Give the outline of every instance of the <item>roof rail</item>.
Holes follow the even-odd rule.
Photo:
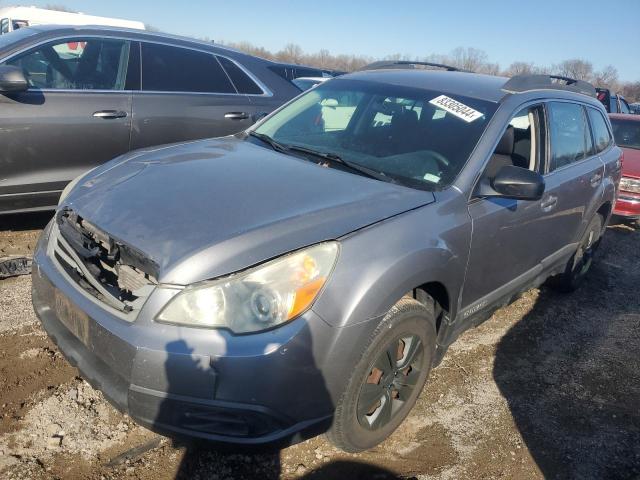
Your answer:
[[[371,63],[361,68],[360,71],[365,70],[388,69],[401,69],[406,68],[413,69],[417,66],[426,66],[444,69],[448,71],[465,71],[456,67],[437,63],[415,61],[395,60],[384,60]]]
[[[516,93],[540,89],[553,89],[570,91],[594,97],[596,96],[596,90],[594,86],[588,82],[558,75],[534,74],[518,75],[511,78],[503,85],[502,90],[513,93]]]

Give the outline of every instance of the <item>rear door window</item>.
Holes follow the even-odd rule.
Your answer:
[[[125,40],[92,38],[86,39],[79,38],[50,43],[18,56],[5,63],[22,68],[28,80],[31,87],[45,89],[102,90],[124,90],[126,85],[130,46],[130,42]]]
[[[579,104],[560,102],[552,102],[548,104],[551,150],[549,171],[552,171],[588,157],[592,150],[591,136],[588,130],[583,107]]]
[[[605,150],[611,144],[611,134],[604,118],[600,111],[593,108],[588,108],[588,114],[591,126],[596,152],[599,153]]]
[[[229,78],[216,58],[213,54],[185,48],[142,42],[142,89],[147,91],[170,92],[220,93],[237,93]]]

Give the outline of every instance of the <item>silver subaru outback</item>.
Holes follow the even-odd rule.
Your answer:
[[[165,433],[240,444],[294,442],[326,431],[335,445],[352,452],[371,448],[391,434],[409,413],[433,368],[456,337],[525,290],[550,278],[561,289],[575,289],[588,271],[610,215],[620,175],[621,152],[612,140],[610,124],[592,86],[572,79],[544,76],[494,77],[454,71],[438,71],[397,63],[383,64],[324,83],[293,100],[242,134],[135,151],[94,169],[67,187],[55,216],[41,236],[33,263],[33,303],[46,331],[85,378],[119,408],[147,427]]]

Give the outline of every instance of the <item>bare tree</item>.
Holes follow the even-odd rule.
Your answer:
[[[536,68],[534,64],[520,61],[516,61],[511,64],[504,72],[505,76],[509,76],[510,77],[518,75],[534,74]]]
[[[445,65],[451,63],[451,59],[446,55],[438,54],[431,54],[423,58],[423,61],[432,63],[443,64]]]
[[[276,54],[276,58],[281,61],[290,63],[294,63],[298,64],[302,61],[304,54],[302,48],[298,45],[293,43],[289,43],[280,51]]]
[[[572,59],[566,60],[557,65],[541,66],[530,62],[518,61],[512,63],[506,70],[502,71],[497,63],[490,62],[486,52],[472,47],[458,47],[447,55],[433,53],[414,59],[433,63],[448,64],[467,70],[494,75],[513,76],[523,74],[558,74],[588,81],[597,86],[604,86],[620,92],[631,101],[640,101],[640,82],[620,82],[615,67],[608,66],[599,71],[595,71],[592,63],[583,59]],[[378,59],[366,56],[341,54],[333,55],[325,48],[315,53],[306,54],[298,44],[288,43],[283,49],[275,53],[247,42],[221,42],[220,43],[262,58],[349,72],[357,70]],[[385,60],[412,60],[411,55],[396,53],[385,56]]]
[[[621,92],[624,97],[631,103],[636,102],[640,102],[640,81],[635,82],[629,82],[625,84],[621,88]]]
[[[618,74],[617,70],[613,65],[609,65],[601,71],[595,72],[593,76],[592,83],[597,86],[601,87],[605,87],[616,90],[619,88]]]
[[[593,77],[593,66],[591,62],[581,59],[569,59],[560,63],[556,68],[558,74],[580,80],[590,81]]]
[[[317,56],[317,60],[320,67],[325,68],[329,68],[329,67],[332,57],[329,51],[325,49],[321,49],[318,53]]]
[[[494,76],[500,75],[501,71],[500,66],[498,63],[485,62],[487,63],[482,64],[476,71],[479,73],[481,73],[489,75],[496,75]]]
[[[451,52],[450,57],[454,66],[466,70],[474,72],[479,71],[488,64],[488,55],[484,51],[471,47],[458,47]]]

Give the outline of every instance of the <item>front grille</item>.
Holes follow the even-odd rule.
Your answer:
[[[64,272],[75,284],[100,302],[118,311],[120,317],[132,322],[157,284],[156,277],[152,274],[157,271],[156,265],[139,252],[114,239],[70,210],[62,210],[56,216],[56,220],[52,228],[48,249],[48,254],[60,271]]]

